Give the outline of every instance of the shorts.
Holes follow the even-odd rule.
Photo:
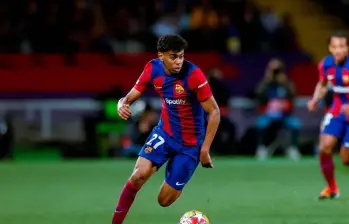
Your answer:
[[[334,117],[331,113],[327,113],[324,117],[324,118],[321,125],[321,134],[327,134],[335,137],[339,139],[342,139],[343,145],[347,148],[349,148],[349,124],[344,116],[340,116]]]
[[[173,138],[157,127],[155,127],[144,145],[138,155],[145,158],[149,160],[159,169],[164,163],[168,161],[166,169],[165,179],[166,183],[175,189],[181,191],[191,178],[197,167],[199,163],[199,158],[201,146],[203,144],[199,144],[196,146],[184,146],[183,144],[176,142]]]

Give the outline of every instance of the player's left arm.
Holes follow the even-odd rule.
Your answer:
[[[202,146],[202,151],[205,151],[209,152],[212,142],[216,134],[220,121],[220,111],[215,99],[212,95],[209,98],[204,101],[200,101],[201,105],[205,111],[206,112],[208,113],[208,119],[206,135]]]
[[[203,166],[209,168],[213,168],[213,164],[209,155],[210,148],[217,131],[220,121],[220,111],[215,99],[214,98],[211,89],[207,80],[205,76],[201,70],[198,68],[193,71],[193,72],[188,81],[189,82],[189,86],[195,94],[198,100],[200,101],[201,105],[209,117],[207,127],[205,138],[201,149],[200,160]]]

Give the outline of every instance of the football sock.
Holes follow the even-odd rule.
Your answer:
[[[329,188],[332,190],[330,191],[335,191],[337,187],[336,184],[334,173],[334,168],[335,168],[331,154],[320,153],[319,157],[320,165],[322,172],[323,176],[324,176]]]
[[[117,205],[113,216],[112,224],[122,224],[134,200],[136,196],[136,195],[140,188],[135,186],[128,180],[122,191]]]

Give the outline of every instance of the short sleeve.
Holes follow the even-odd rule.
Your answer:
[[[212,94],[211,89],[207,80],[205,76],[202,71],[198,68],[196,68],[189,77],[188,80],[189,88],[195,93],[197,98],[200,102],[205,100],[212,96]]]
[[[325,73],[324,64],[324,60],[323,60],[318,64],[319,80],[319,81],[323,83],[327,82],[327,78]]]
[[[150,62],[148,62],[145,66],[143,71],[139,78],[138,79],[134,87],[134,88],[140,92],[143,92],[147,86],[150,81],[151,77],[152,69],[152,63]]]

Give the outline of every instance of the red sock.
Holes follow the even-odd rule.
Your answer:
[[[136,195],[140,188],[135,186],[128,180],[122,191],[117,205],[113,216],[112,224],[122,224],[134,200],[136,196]]]
[[[331,191],[335,191],[337,188],[334,173],[334,168],[335,168],[331,154],[322,154],[320,153],[319,157],[320,165],[323,175]]]

